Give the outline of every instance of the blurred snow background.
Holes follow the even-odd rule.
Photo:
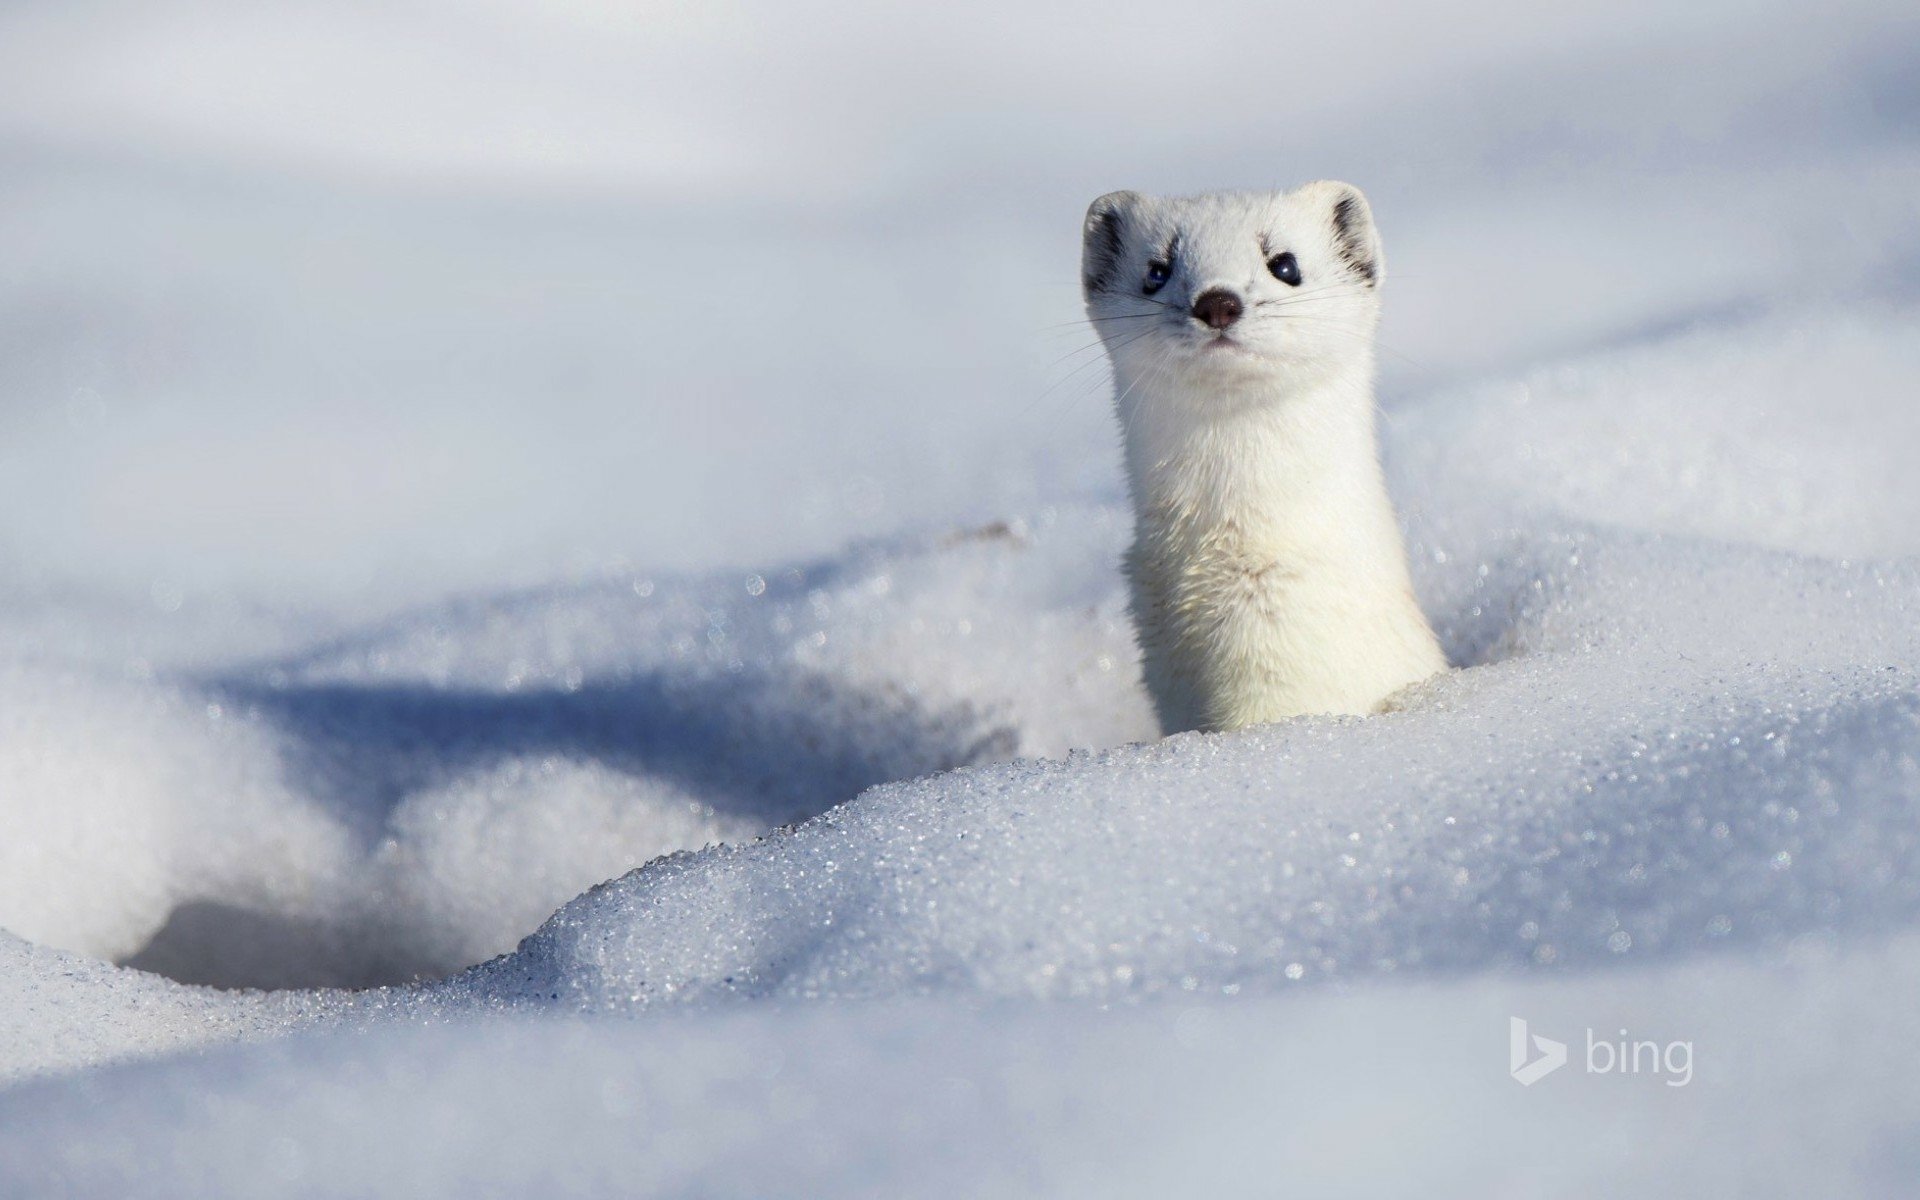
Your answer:
[[[77,3],[0,8],[0,927],[0,1162],[9,1194],[768,1194],[1088,1194],[1292,1190],[1481,1195],[1896,1190],[1920,1164],[1920,1029],[1900,1003],[1920,969],[1920,333],[1920,21],[1906,5],[1308,6],[1061,6]],[[1423,598],[1462,670],[1394,717],[1150,742],[1113,564],[1127,533],[1099,353],[1078,320],[1078,218],[1101,191],[1286,185],[1331,175],[1366,187],[1386,235],[1385,444]],[[1510,1014],[1577,1042],[1581,1026],[1695,1040],[1696,1083],[1561,1074],[1523,1092],[1503,1071]]]

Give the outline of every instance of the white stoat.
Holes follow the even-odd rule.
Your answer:
[[[1405,552],[1379,464],[1375,430],[1374,347],[1382,272],[1379,241],[1365,197],[1346,183],[1315,182],[1286,193],[1224,193],[1172,200],[1116,191],[1092,203],[1084,226],[1083,277],[1087,309],[1111,358],[1136,530],[1126,564],[1145,679],[1164,731],[1230,729],[1302,714],[1364,714],[1378,711],[1390,694],[1445,669],[1445,658],[1411,590]]]

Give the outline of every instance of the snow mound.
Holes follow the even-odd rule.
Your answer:
[[[1844,558],[1920,553],[1920,477],[1911,468],[1913,447],[1920,444],[1920,409],[1905,401],[1920,373],[1920,341],[1909,335],[1920,309],[1883,299],[1726,317],[1618,351],[1556,362],[1513,379],[1428,398],[1395,413],[1388,448],[1416,512],[1435,521],[1497,520],[1493,513],[1552,511],[1589,522]]]
[[[1904,410],[1905,307],[1882,303],[1804,321],[1783,314],[1685,333],[1630,354],[1579,361],[1397,412],[1386,434],[1422,593],[1458,670],[1374,721],[1306,720],[1236,735],[1151,741],[1113,565],[1127,528],[1115,505],[1054,506],[1024,521],[862,545],[837,558],[760,572],[678,577],[621,573],[574,586],[465,598],[403,612],[312,647],[213,669],[163,668],[157,681],[27,667],[14,671],[10,768],[24,824],[0,920],[36,941],[122,961],[192,982],[269,986],[359,984],[441,976],[505,952],[583,889],[679,851],[566,907],[513,957],[446,985],[489,1002],[564,993],[593,1008],[721,994],[856,995],[952,990],[1016,996],[1268,989],[1331,977],[1587,964],[1900,924],[1913,914],[1917,571],[1910,562],[1839,561],[1833,528],[1884,546],[1915,541],[1913,511],[1882,504],[1893,471],[1855,470],[1846,456],[1784,450],[1865,432],[1870,412]],[[1644,473],[1685,444],[1696,487],[1718,489],[1699,504],[1668,504]],[[1702,442],[1693,427],[1766,412],[1766,437]],[[1657,499],[1602,514],[1585,500],[1591,489]],[[1716,525],[1757,509],[1750,538],[1712,537]],[[1814,376],[1847,382],[1849,425]],[[1619,423],[1594,424],[1595,389],[1617,401]],[[1821,497],[1819,511],[1765,506],[1784,493]]]
[[[1185,735],[1151,746],[986,767],[876,789],[789,833],[656,864],[574,901],[514,956],[454,985],[487,990],[509,985],[599,1008],[727,993],[817,996],[936,990],[1112,999],[1148,991],[1278,989],[1298,980],[1523,966],[1580,966],[1756,943],[1836,926],[1860,931],[1910,921],[1920,909],[1920,830],[1911,801],[1920,785],[1920,573],[1909,567],[1849,567],[1696,543],[1584,533],[1544,538],[1526,553],[1469,561],[1471,609],[1449,614],[1456,648],[1482,645],[1494,660],[1433,682],[1384,719],[1295,721],[1227,736]],[[1740,622],[1728,624],[1716,598],[1745,596]]]
[[[337,872],[345,846],[329,816],[285,785],[276,756],[246,721],[230,719],[220,704],[194,692],[76,670],[11,665],[0,671],[0,795],[6,796],[8,836],[0,841],[0,925],[35,942],[110,958],[130,956],[154,936],[173,908],[203,892],[245,906],[290,904],[316,880]]]
[[[658,1014],[645,1022],[467,1017],[423,1028],[305,1031],[276,1042],[117,1068],[0,1093],[0,1185],[13,1195],[324,1196],[618,1195],[1059,1196],[1304,1193],[1358,1195],[1898,1195],[1911,1184],[1920,1107],[1907,1072],[1920,1043],[1897,998],[1920,986],[1920,950],[1910,935],[1867,952],[1801,955],[1781,967],[1726,960],[1552,980],[1477,979],[1424,986],[1093,1009],[1082,1005],[762,1005]],[[1585,1030],[1686,1044],[1690,1075],[1583,1075]],[[1527,1089],[1504,1071],[1510,1018],[1573,1043],[1568,1067]]]
[[[0,931],[0,1059],[0,1083],[194,1047],[282,1035],[329,1009],[327,998],[309,993],[225,993],[184,986],[148,974],[46,949]]]
[[[575,588],[448,603],[386,620],[320,647],[209,673],[169,669],[159,681],[106,678],[98,671],[17,671],[7,712],[21,726],[0,753],[24,832],[0,895],[0,923],[44,944],[110,958],[192,982],[260,986],[360,985],[444,974],[507,951],[565,901],[593,884],[672,851],[746,839],[816,814],[877,784],[1012,756],[1145,733],[1151,727],[1130,670],[1126,626],[1106,567],[1119,526],[1110,513],[1084,513],[1057,556],[1036,549],[1034,530],[1004,526],[856,550],[844,559],[743,578],[614,578]]]
[[[1599,965],[1903,926],[1920,903],[1920,834],[1911,799],[1920,791],[1920,569],[1910,562],[1840,562],[1656,530],[1685,510],[1706,526],[1777,495],[1783,476],[1768,438],[1691,446],[1700,476],[1734,492],[1715,509],[1617,510],[1606,526],[1579,519],[1581,482],[1555,471],[1528,488],[1531,456],[1497,453],[1494,430],[1512,436],[1514,388],[1495,388],[1401,416],[1389,434],[1399,477],[1427,499],[1414,519],[1417,578],[1459,671],[1424,687],[1382,720],[1320,720],[993,766],[882,786],[796,830],[654,864],[571,903],[516,955],[447,985],[453,994],[553,996],[598,1009],[726,995],[855,996],[917,991],[1114,998],[1161,991],[1273,989],[1333,977]],[[1598,438],[1580,399],[1541,401],[1526,444],[1539,457],[1612,466],[1621,493],[1639,496],[1647,463],[1695,423],[1764,408],[1783,446],[1837,422],[1815,375],[1847,383],[1859,438],[1868,412],[1906,408],[1896,352],[1881,344],[1913,311],[1869,308],[1805,326],[1785,316],[1689,333],[1633,356],[1623,422]],[[1883,476],[1812,453],[1792,461],[1791,485],[1888,545],[1915,538],[1914,511],[1882,508]],[[1028,550],[1007,546],[1006,563],[1112,537],[1111,513],[1059,515]],[[1755,540],[1827,549],[1828,515],[1797,522],[1766,508]],[[1619,370],[1606,360],[1543,371],[1526,390],[1580,395]],[[974,548],[948,553],[947,576],[897,593],[907,621],[918,596],[980,593],[959,570]],[[1015,724],[1027,744],[1065,741],[1037,708]],[[997,663],[1048,641],[1029,629]],[[1094,613],[1118,606],[1111,575]]]

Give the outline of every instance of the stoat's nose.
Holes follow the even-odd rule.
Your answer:
[[[1216,330],[1224,330],[1236,322],[1244,312],[1242,300],[1232,292],[1222,288],[1214,288],[1203,293],[1195,300],[1192,310],[1193,318]]]

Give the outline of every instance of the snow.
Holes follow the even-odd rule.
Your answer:
[[[1911,937],[1878,950],[1768,965],[1716,963],[1529,982],[1492,977],[1389,990],[1307,994],[1278,1003],[1203,1001],[1097,1010],[1071,1004],[960,1006],[930,1002],[736,1006],[627,1023],[569,1016],[463,1017],[426,1027],[310,1030],[268,1043],[103,1070],[0,1094],[0,1159],[17,1194],[280,1195],[1070,1195],[1305,1192],[1602,1195],[1619,1186],[1644,1194],[1901,1194],[1915,1169],[1912,1018],[1886,997],[1912,994],[1920,969]],[[1695,1039],[1696,1077],[1683,1088],[1632,1075],[1556,1076],[1524,1090],[1506,1077],[1500,1054],[1510,1012],[1553,1034]]]
[[[1371,43],[1376,56],[1279,54],[1315,99],[1276,110],[1267,74],[1234,75],[1199,132],[1170,104],[1272,19],[1249,7],[1168,30],[1152,11],[625,13],[500,2],[477,8],[89,4],[0,14],[0,804],[0,1193],[11,1195],[964,1194],[1898,1192],[1920,1164],[1909,995],[1920,971],[1920,444],[1914,24],[1897,6],[1486,9],[1472,36],[1367,5],[1293,17],[1286,45]],[[1128,534],[1101,367],[1074,321],[1078,212],[1102,190],[1293,182],[1349,176],[1373,196],[1388,248],[1384,448],[1423,603],[1460,668],[1384,715],[1154,740],[1114,566]],[[1583,1031],[1691,1045],[1689,1081],[1585,1071]],[[1524,1089],[1504,1069],[1511,1016],[1571,1045],[1569,1066]]]

